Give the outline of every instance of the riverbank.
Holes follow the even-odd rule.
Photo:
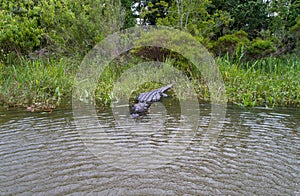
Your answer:
[[[278,107],[287,106],[300,107],[300,58],[295,56],[287,56],[278,58],[271,57],[247,63],[240,63],[232,62],[225,58],[219,58],[217,61],[225,83],[227,96],[229,102],[242,106],[248,106],[255,107],[253,106],[272,107]]]
[[[224,57],[216,59],[226,87],[228,102],[247,107],[253,107],[257,106],[268,107],[276,107],[287,106],[300,107],[300,58],[295,56],[277,58],[271,57],[250,62],[246,62],[233,61],[228,58]],[[31,60],[23,58],[19,58],[9,63],[0,63],[0,105],[11,107],[24,107],[31,111],[40,111],[38,110],[51,111],[67,99],[71,99],[74,80],[80,60],[69,59],[65,58],[53,59],[45,59]],[[96,98],[99,105],[110,105],[110,92],[116,79],[126,67],[115,66],[107,71],[106,78],[100,78],[103,82],[97,87]],[[130,64],[126,68],[134,66],[134,64]],[[201,100],[204,95],[200,95]]]
[[[57,59],[45,59],[31,60],[23,58],[18,58],[17,60],[13,60],[12,63],[6,64],[0,64],[0,105],[11,107],[25,107],[32,111],[41,110],[50,111],[60,104],[64,99],[71,96],[74,78],[76,73],[76,68],[78,64],[76,60],[63,58]]]

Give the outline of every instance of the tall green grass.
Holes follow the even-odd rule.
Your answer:
[[[109,105],[112,100],[117,100],[122,97],[134,98],[139,93],[149,91],[170,83],[174,83],[173,89],[176,89],[176,97],[185,100],[195,97],[195,94],[191,91],[186,90],[187,86],[192,86],[189,88],[194,88],[195,92],[198,93],[200,99],[205,99],[205,101],[209,100],[209,95],[207,86],[197,78],[189,77],[183,73],[190,72],[190,66],[186,65],[179,67],[179,63],[171,59],[167,59],[163,62],[159,63],[155,62],[146,62],[141,60],[130,60],[121,64],[118,62],[112,62],[103,72],[99,80],[95,95],[97,103],[103,105]],[[193,75],[200,75],[200,73],[189,73],[189,76]]]
[[[272,57],[251,61],[243,61],[242,57],[233,59],[226,56],[217,58],[216,61],[222,74],[226,89],[228,101],[243,106],[262,106],[266,107],[289,106],[300,106],[300,58],[296,56]],[[58,105],[66,99],[68,99],[72,94],[77,67],[80,63],[79,59],[73,60],[64,58],[56,59],[41,59],[33,60],[19,57],[16,59],[12,58],[8,58],[9,62],[0,62],[0,103],[9,105],[26,106],[36,103]],[[133,74],[127,83],[118,80],[127,71],[129,71],[142,61],[137,59],[133,59],[128,61],[117,60],[112,62],[103,72],[98,82],[95,94],[96,102],[100,105],[109,105],[111,101],[117,95],[112,93],[117,81],[121,82],[122,92],[131,92],[133,95],[141,90],[145,91],[160,87],[159,83],[147,83],[141,84],[142,89],[133,89],[129,82],[141,80]],[[200,100],[209,101],[209,92],[204,82],[200,77],[196,78],[192,78],[193,75],[199,75],[199,73],[189,73],[187,77],[193,85],[195,90],[198,94]],[[167,59],[166,63],[183,73],[192,72],[188,65],[182,65],[179,68],[180,62],[175,62]],[[166,67],[167,70],[155,71],[157,79],[165,77],[165,73],[171,68]],[[186,97],[184,90],[175,96]],[[151,80],[150,75],[144,74],[145,79]]]
[[[253,61],[246,62],[238,61],[240,62],[232,61],[227,57],[219,58],[218,57],[217,62],[222,73],[224,80],[229,101],[242,106],[263,106],[267,107],[288,106],[300,106],[300,58],[296,56],[286,56],[284,57],[270,57]]]
[[[60,60],[50,59],[31,60],[24,58],[19,58],[6,65],[2,64],[0,66],[0,99],[8,105],[18,105],[25,106],[34,103],[50,104],[59,105],[64,97],[69,96],[72,90],[73,82],[75,73],[76,63],[63,58],[59,59]]]

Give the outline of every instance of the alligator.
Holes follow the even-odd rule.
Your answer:
[[[147,114],[150,107],[153,102],[157,102],[161,100],[162,97],[167,97],[167,94],[164,93],[171,88],[172,88],[173,84],[169,84],[169,85],[163,87],[147,92],[142,93],[138,95],[136,99],[137,103],[132,106],[131,115],[133,117],[139,117]]]

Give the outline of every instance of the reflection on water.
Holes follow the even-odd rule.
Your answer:
[[[233,106],[228,106],[225,123],[216,143],[210,147],[209,151],[203,153],[202,144],[203,134],[209,123],[210,117],[210,105],[202,105],[198,130],[194,130],[192,139],[181,153],[176,155],[175,159],[161,167],[135,171],[123,170],[106,160],[110,158],[108,154],[102,157],[96,156],[89,150],[75,127],[71,110],[65,110],[55,111],[51,114],[35,114],[18,111],[13,111],[0,110],[0,193],[6,195],[24,194],[28,195],[35,194],[85,194],[92,193],[118,195],[144,195],[148,194],[161,195],[204,194],[247,195],[251,194],[266,195],[300,195],[300,162],[299,158],[300,146],[300,110],[292,109],[269,110],[263,109],[244,110]],[[145,127],[153,125],[152,120],[156,120],[159,131],[166,121],[171,132],[158,131],[157,133],[140,131],[132,136],[119,126],[110,112],[99,112],[99,120],[105,121],[108,133],[114,130],[116,134],[111,134],[109,138],[102,138],[109,142],[113,140],[120,145],[130,145],[139,153],[138,147],[144,147],[143,152],[152,151],[157,153],[157,159],[167,154],[157,152],[158,146],[164,137],[170,139],[173,130],[172,125],[178,116],[164,112],[165,118],[155,118],[156,112],[142,123]],[[168,149],[176,151],[175,146],[170,145]]]

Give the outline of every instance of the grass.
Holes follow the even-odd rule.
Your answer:
[[[293,56],[288,57],[276,57],[278,58],[271,57],[254,61],[253,62],[241,63],[230,62],[226,57],[217,59],[218,64],[223,76],[229,101],[242,106],[262,106],[266,107],[289,106],[300,106],[300,61],[299,57]]]
[[[71,94],[75,72],[75,63],[63,58],[57,60],[51,59],[35,60],[31,60],[23,58],[19,58],[9,65],[0,64],[0,99],[5,104],[12,106],[27,106],[33,104],[40,103],[44,105],[59,105],[64,97],[65,97]]]
[[[250,62],[244,62],[240,59],[234,61],[225,56],[215,59],[218,65],[224,80],[228,101],[238,105],[248,107],[260,106],[269,107],[292,106],[300,107],[300,58],[296,56],[288,56],[279,58],[271,57]],[[40,103],[44,105],[59,105],[67,99],[69,100],[72,94],[75,75],[80,61],[65,58],[53,59],[42,59],[32,60],[25,58],[19,57],[6,62],[0,62],[0,105],[17,106],[29,106],[33,104]],[[142,90],[149,90],[160,87],[157,83],[148,82],[157,80],[162,83],[169,80],[160,80],[170,72],[174,74],[172,68],[167,66],[160,70],[156,70],[156,74],[147,74],[147,70],[143,73],[134,75],[138,71],[133,68],[141,61],[134,59],[128,62],[122,62],[119,60],[112,62],[110,66],[105,69],[101,76],[96,89],[95,96],[97,104],[102,105],[109,105],[112,99],[122,94],[129,95],[137,92],[132,92],[132,83],[144,84]],[[208,100],[209,93],[200,78],[190,80],[194,86],[200,100]],[[184,91],[177,91],[176,96],[187,97]],[[178,67],[178,62],[167,60],[168,64]],[[118,91],[118,86],[113,86],[118,82],[123,91]],[[191,70],[181,70],[181,72],[186,73]],[[194,73],[190,73],[188,79],[192,75],[198,75]],[[185,68],[190,66],[181,66]]]
[[[192,79],[183,74],[184,70],[177,65],[172,59],[168,59],[163,63],[141,61],[135,62],[131,60],[128,62],[123,62],[122,65],[118,62],[114,62],[108,67],[104,71],[100,77],[100,81],[96,89],[96,99],[98,104],[109,105],[112,100],[117,100],[121,98],[133,99],[138,93],[152,90],[171,83],[175,84],[172,89],[176,92],[176,97],[182,100],[195,98],[195,94],[191,91],[185,89],[190,89],[188,85],[193,85],[200,98],[204,98],[208,101],[208,88],[200,83],[197,84],[197,79]],[[198,93],[203,92],[205,93]]]

